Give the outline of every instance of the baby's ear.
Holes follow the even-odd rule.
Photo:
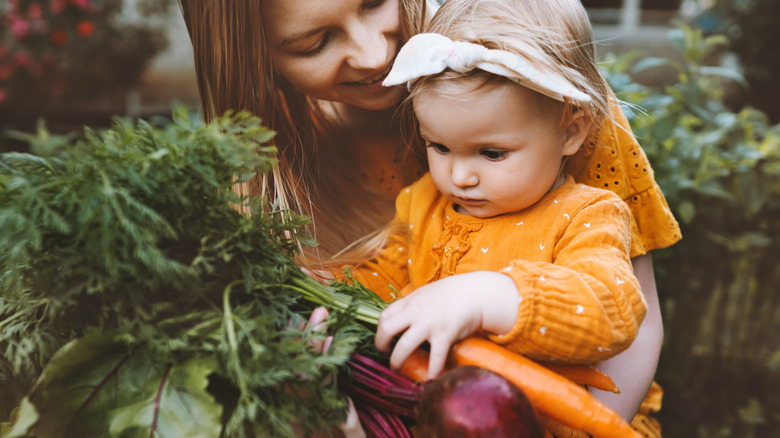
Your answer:
[[[570,156],[577,152],[579,148],[585,141],[593,125],[593,119],[581,109],[573,108],[571,112],[563,126],[564,139],[563,152],[563,156]]]

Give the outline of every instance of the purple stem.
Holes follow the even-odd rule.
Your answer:
[[[123,365],[130,357],[130,355],[124,355],[120,360],[104,377],[101,381],[97,383],[93,389],[87,397],[73,414],[72,418],[78,416],[81,411],[104,385],[114,376]]]
[[[156,431],[157,423],[159,412],[159,405],[163,390],[168,378],[170,370],[172,366],[169,364],[166,369],[161,380],[154,403],[154,410],[153,421],[151,427],[150,434],[150,438],[154,438],[154,432]]]

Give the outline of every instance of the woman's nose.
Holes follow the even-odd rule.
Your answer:
[[[385,67],[388,59],[388,49],[389,43],[386,37],[379,29],[373,28],[366,23],[357,21],[352,27],[350,34],[351,52],[348,61],[349,65],[355,69],[377,69]]]

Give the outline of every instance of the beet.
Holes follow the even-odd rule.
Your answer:
[[[422,438],[495,437],[529,438],[542,438],[542,433],[534,409],[523,392],[516,386],[503,377],[491,371],[474,366],[461,366],[448,371],[430,383],[424,392],[418,408],[417,419],[418,436]]]

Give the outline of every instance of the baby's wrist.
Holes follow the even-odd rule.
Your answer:
[[[483,289],[484,293],[482,302],[482,329],[493,334],[500,335],[510,332],[514,326],[517,318],[518,310],[518,306],[520,301],[519,292],[515,283],[509,276],[500,273],[490,272],[489,280]]]

